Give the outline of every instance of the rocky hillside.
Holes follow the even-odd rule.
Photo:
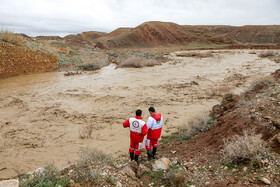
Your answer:
[[[256,26],[244,26],[240,27],[228,26],[196,26],[180,25],[168,22],[146,22],[134,28],[120,28],[104,36],[97,39],[96,42],[102,43],[103,46],[111,48],[118,47],[147,47],[170,46],[184,46],[194,44],[222,45],[239,44],[243,45],[246,44],[267,44],[275,44],[280,45],[280,25]]]
[[[144,47],[167,46],[179,46],[186,45],[191,43],[220,44],[235,44],[229,37],[225,36],[217,36],[206,29],[202,29],[194,26],[182,26],[174,23],[164,22],[147,22],[140,25],[135,28],[118,29],[107,35],[96,40],[108,47],[132,47],[139,46]]]
[[[204,47],[221,47],[225,46],[238,45],[242,46],[247,45],[275,45],[280,46],[280,25],[248,25],[239,27],[224,25],[208,25],[204,26],[200,25],[195,26],[185,25],[180,25],[170,22],[165,22],[153,21],[151,22],[146,22],[134,28],[118,28],[110,33],[98,32],[94,31],[84,32],[80,34],[64,36],[64,38],[56,36],[39,36],[35,38],[39,40],[60,41],[67,45],[86,46],[84,45],[101,48],[121,48],[154,47],[175,47],[182,46],[192,48],[196,48],[197,46]]]

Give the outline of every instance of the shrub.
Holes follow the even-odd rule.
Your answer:
[[[5,42],[13,44],[19,46],[23,46],[25,42],[25,40],[21,37],[23,36],[18,36],[12,32],[8,30],[1,30],[0,33],[0,39]]]
[[[127,57],[118,57],[117,59],[117,63],[118,67],[130,67],[139,68],[147,66],[153,66],[161,64],[156,60],[154,59],[147,59],[139,57],[133,56],[127,56],[129,57],[125,56]]]
[[[113,163],[113,159],[109,156],[99,151],[87,148],[86,148],[82,150],[80,155],[80,159],[77,163],[75,168],[72,174],[74,181],[79,183],[83,186],[92,186],[96,185],[103,179],[101,174],[101,170],[94,167],[95,162],[96,163],[107,164],[112,165]],[[112,179],[107,178],[106,180],[108,180],[112,183],[116,182]]]
[[[93,62],[91,63],[84,63],[80,65],[77,66],[79,69],[87,71],[100,69],[102,66],[100,66],[100,65]]]
[[[45,187],[52,186],[57,186],[66,187],[70,186],[70,180],[66,177],[64,177],[60,175],[58,170],[52,165],[46,165],[43,170],[41,170],[34,172],[31,174],[24,175],[24,176],[20,178],[20,186],[24,187],[35,186]]]
[[[85,148],[81,150],[80,159],[79,164],[86,165],[93,163],[100,162],[105,163],[111,165],[113,164],[113,158],[100,151],[93,149]]]
[[[263,58],[273,56],[275,55],[275,52],[271,51],[264,51],[266,52],[262,52],[258,54],[258,58],[259,57]]]
[[[248,163],[251,161],[256,161],[258,162],[263,159],[267,157],[270,157],[265,147],[264,142],[261,138],[261,134],[255,134],[252,130],[251,132],[247,131],[245,131],[243,135],[236,135],[230,140],[224,140],[224,147],[221,151],[223,161],[227,163],[239,164],[242,163]]]
[[[199,116],[201,117],[197,117],[189,122],[185,128],[180,130],[180,134],[183,136],[187,136],[192,137],[196,135],[206,131],[207,130],[212,126],[213,122],[210,118],[209,116]]]

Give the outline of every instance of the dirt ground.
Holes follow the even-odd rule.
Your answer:
[[[212,55],[200,57],[178,57],[174,52],[168,56],[171,60],[163,65],[138,69],[130,68],[117,68],[112,64],[95,72],[88,72],[73,76],[64,76],[64,72],[54,72],[21,76],[0,80],[0,178],[6,178],[30,171],[49,163],[53,163],[60,168],[66,166],[68,161],[75,161],[78,157],[80,149],[86,147],[97,148],[120,159],[127,157],[129,142],[129,129],[123,129],[122,124],[125,120],[134,115],[135,110],[139,108],[143,110],[144,121],[148,118],[148,107],[153,106],[164,116],[164,125],[163,134],[165,135],[175,131],[190,120],[197,116],[209,113],[213,106],[219,103],[223,95],[228,92],[241,93],[254,81],[279,69],[279,64],[264,58],[260,58],[248,50],[223,50],[219,51],[209,51]],[[89,125],[93,130],[91,138],[80,139],[80,135],[87,131]],[[199,53],[205,53],[205,51],[191,51]]]

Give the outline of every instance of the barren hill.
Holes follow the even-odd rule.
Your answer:
[[[84,32],[80,34],[74,35],[68,35],[63,38],[68,42],[72,44],[81,44],[85,43],[87,44],[91,44],[91,42],[98,38],[106,35],[108,33],[103,32],[91,31],[87,31],[89,32]]]
[[[206,46],[229,45],[280,45],[280,25],[248,25],[239,27],[235,26],[221,25],[198,25],[194,26],[188,25],[180,25],[170,22],[165,22],[153,21],[151,22],[146,22],[134,28],[119,28],[109,33],[91,31],[73,35],[69,35],[63,38],[51,36],[44,37],[42,36],[36,37],[37,39],[54,40],[64,40],[67,44],[74,45],[92,45],[101,48],[115,48],[138,47],[155,47],[188,46],[194,46],[198,44],[200,46]]]
[[[223,44],[233,44],[234,42],[229,38],[225,36],[219,36],[218,42],[215,35],[206,29],[201,29],[194,26],[190,26],[188,27],[179,25],[174,23],[166,22],[146,22],[134,28],[118,29],[103,37],[98,38],[96,41],[101,42],[104,46],[111,47],[130,47],[139,46],[143,47],[166,46],[174,46],[186,45],[193,42],[210,44],[213,43],[219,43],[222,41]]]
[[[96,42],[101,43],[103,46],[111,48],[118,47],[146,47],[169,46],[184,46],[192,43],[211,44],[263,44],[280,44],[280,26],[278,25],[245,26],[239,27],[224,25],[200,26],[179,25],[171,22],[155,22],[146,22],[134,28],[120,28],[104,36],[97,39]]]

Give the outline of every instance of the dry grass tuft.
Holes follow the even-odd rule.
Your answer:
[[[134,56],[127,56],[125,57],[118,57],[117,60],[117,66],[120,67],[130,67],[139,68],[147,66],[153,66],[161,64],[156,60],[154,59],[145,59],[140,57]]]
[[[91,138],[92,136],[93,129],[93,125],[85,125],[87,126],[83,126],[80,130],[79,128],[79,135],[80,139]]]
[[[252,131],[244,131],[244,135],[236,135],[230,140],[224,140],[225,147],[221,150],[222,159],[227,163],[232,163],[236,164],[245,163],[245,164],[251,162],[251,161],[255,161],[259,162],[261,160],[265,158],[270,157],[265,147],[264,141],[261,139],[261,135],[260,134],[256,134]]]
[[[183,128],[185,129],[180,129],[180,135],[186,137],[186,136],[191,137],[195,136],[201,133],[206,131],[207,130],[213,125],[213,121],[211,121],[209,116],[199,116],[201,117],[197,117],[189,122],[188,123],[186,127]]]
[[[102,68],[103,67],[107,66],[109,63],[108,57],[107,56],[105,57],[97,57],[94,59],[79,65],[77,65],[78,69],[84,70],[86,71],[97,70]]]
[[[25,41],[22,36],[18,36],[11,31],[7,30],[1,30],[0,33],[0,40],[4,41],[5,42],[13,44],[19,46],[23,46],[25,43]]]
[[[109,156],[105,154],[104,153],[93,149],[86,148],[81,150],[80,159],[77,163],[75,168],[73,172],[73,177],[74,181],[79,183],[83,186],[96,186],[103,177],[101,176],[102,170],[95,168],[94,165],[96,163],[113,165],[113,159]]]
[[[113,158],[100,151],[93,149],[85,148],[81,150],[80,159],[79,164],[86,165],[98,162],[103,163],[105,163],[111,165],[113,164]]]
[[[263,51],[265,52],[260,52],[258,55],[258,57],[265,58],[266,57],[270,57],[275,55],[275,52],[273,51]]]

